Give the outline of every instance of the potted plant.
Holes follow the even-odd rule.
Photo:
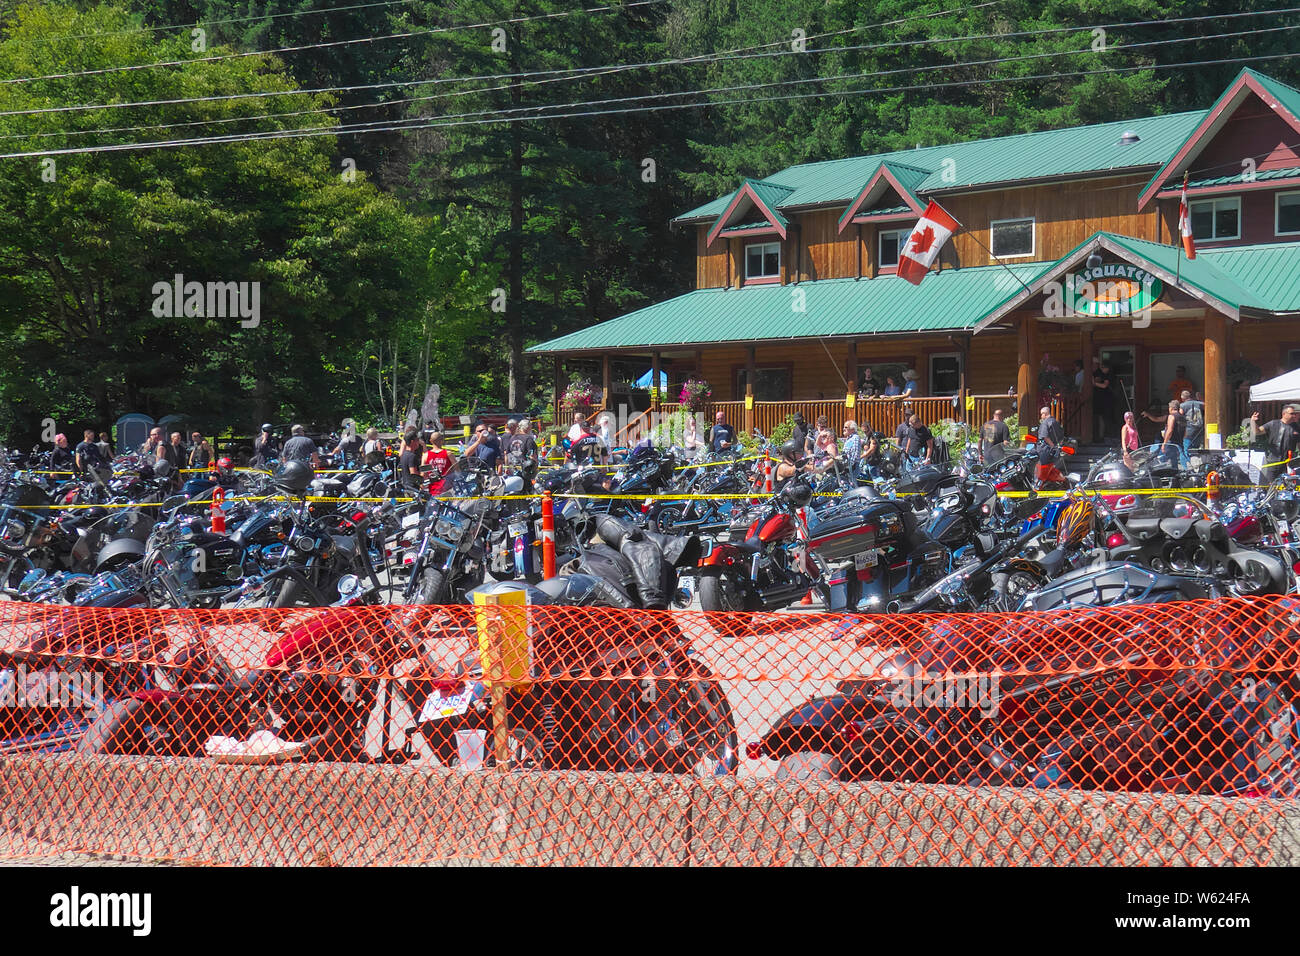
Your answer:
[[[594,403],[594,390],[590,380],[580,380],[571,383],[563,394],[561,401],[562,406],[566,409],[574,412],[589,413]]]
[[[708,382],[700,379],[690,379],[683,384],[679,397],[679,403],[691,412],[699,412],[712,396],[711,388]]]

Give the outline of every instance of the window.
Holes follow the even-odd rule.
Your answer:
[[[878,249],[878,268],[883,269],[896,268],[899,261],[899,253],[910,234],[910,230],[888,230],[879,232]]]
[[[952,395],[959,392],[961,380],[961,357],[959,353],[942,353],[931,355],[929,360],[930,384],[930,393],[936,396]]]
[[[754,397],[756,401],[789,401],[792,396],[791,383],[792,375],[791,365],[768,367],[759,366],[755,368],[754,389]],[[736,371],[736,395],[742,398],[746,395],[747,369],[741,368]]]
[[[746,269],[745,274],[747,279],[766,278],[778,278],[780,273],[780,242],[775,242],[750,244],[746,246]]]
[[[1276,224],[1275,231],[1277,235],[1291,235],[1300,234],[1300,192],[1292,192],[1290,193],[1279,193],[1276,197]]]
[[[1193,235],[1194,239],[1210,241],[1236,239],[1240,237],[1240,197],[1195,201],[1190,203],[1190,211]]]
[[[991,222],[991,249],[994,256],[1000,257],[1031,256],[1034,252],[1034,234],[1035,220],[1030,218],[995,221]]]

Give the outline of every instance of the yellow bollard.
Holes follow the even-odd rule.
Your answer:
[[[508,771],[510,762],[508,700],[510,689],[527,687],[531,682],[527,619],[527,596],[523,589],[489,594],[474,592],[475,618],[484,683],[490,686],[493,706],[494,752],[498,771]]]

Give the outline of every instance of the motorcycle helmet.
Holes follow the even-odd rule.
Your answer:
[[[233,460],[228,457],[221,457],[216,464],[219,478],[224,479],[229,479],[233,477]]]
[[[519,494],[523,491],[524,483],[522,477],[515,475],[511,475],[504,480],[502,494],[507,495],[515,495]]]
[[[790,462],[796,462],[802,455],[803,449],[795,442],[791,440],[782,445],[780,450],[783,457]]]
[[[799,508],[806,507],[812,499],[812,487],[803,481],[793,481],[782,490],[781,494],[789,500],[794,506]]]
[[[304,461],[294,459],[282,463],[272,475],[272,483],[277,489],[293,494],[302,495],[306,493],[315,475],[311,465]]]

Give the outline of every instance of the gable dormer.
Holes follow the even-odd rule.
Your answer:
[[[1137,204],[1142,210],[1158,202],[1165,220],[1174,225],[1184,180],[1197,244],[1207,245],[1295,240],[1300,203],[1300,91],[1247,68],[1240,73],[1142,191]]]
[[[837,231],[842,234],[850,225],[918,217],[924,212],[925,205],[914,190],[931,174],[930,170],[895,162],[882,162],[861,189],[839,219]]]
[[[783,240],[787,238],[789,222],[777,207],[794,190],[759,180],[745,179],[740,187],[731,197],[726,207],[709,228],[706,238],[706,247],[712,245],[719,237],[773,235]]]

